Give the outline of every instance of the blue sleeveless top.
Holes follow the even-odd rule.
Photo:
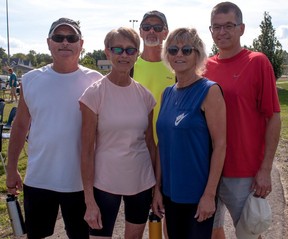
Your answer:
[[[212,150],[211,139],[205,117],[205,113],[201,110],[201,106],[208,92],[210,87],[216,83],[204,78],[203,78],[184,88],[177,89],[176,85],[168,87],[164,91],[160,110],[157,122],[157,130],[161,165],[162,183],[162,190],[164,195],[170,197],[171,200],[177,203],[198,203],[205,189],[208,180]]]

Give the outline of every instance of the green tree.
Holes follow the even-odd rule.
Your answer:
[[[272,19],[268,12],[264,12],[264,19],[261,23],[260,26],[261,30],[261,34],[257,37],[259,38],[253,40],[253,45],[252,49],[256,51],[264,53],[267,56],[271,63],[273,67],[276,79],[277,79],[282,76],[283,70],[282,66],[283,62],[283,52],[281,43],[278,40],[275,35],[275,30],[273,27],[271,19]]]
[[[212,53],[212,54],[209,55],[211,56],[216,55],[219,51],[219,50],[215,43],[214,42],[211,49]]]
[[[36,67],[37,65],[36,52],[34,50],[30,50],[28,54],[26,55],[26,59],[30,61],[32,65],[32,66]]]

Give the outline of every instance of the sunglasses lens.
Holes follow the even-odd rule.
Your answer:
[[[129,48],[125,49],[126,54],[129,55],[135,55],[137,53],[137,49],[135,48]]]
[[[191,54],[193,50],[193,48],[189,46],[185,46],[181,49],[183,54],[183,55],[187,56]]]
[[[74,43],[78,41],[79,41],[80,37],[77,35],[52,35],[51,39],[55,42],[59,43],[63,42],[65,38],[66,38],[69,43]]]
[[[162,32],[164,27],[161,25],[154,25],[153,28],[155,32]]]
[[[56,42],[60,43],[64,41],[65,37],[64,35],[52,35],[51,39],[55,42]]]
[[[149,31],[152,27],[152,25],[148,24],[144,24],[141,26],[142,30],[147,31]]]
[[[120,47],[112,47],[110,48],[113,54],[121,55],[124,51],[124,49]]]
[[[179,50],[180,49],[176,46],[170,46],[172,47],[168,47],[167,50],[169,54],[174,56],[177,55],[177,54]]]
[[[77,35],[67,35],[66,38],[69,43],[74,43],[79,41],[80,37]]]

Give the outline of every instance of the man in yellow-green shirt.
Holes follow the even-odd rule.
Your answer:
[[[156,133],[156,121],[159,113],[161,101],[161,97],[162,93],[166,87],[171,85],[175,83],[175,77],[173,73],[166,67],[162,61],[161,57],[162,43],[166,38],[169,32],[166,18],[164,14],[158,11],[154,10],[148,12],[144,15],[140,25],[140,35],[143,40],[144,46],[143,51],[136,62],[134,66],[134,71],[133,78],[140,83],[145,87],[150,90],[154,97],[157,103],[154,109],[153,123],[154,131],[154,138],[157,144],[158,139]]]

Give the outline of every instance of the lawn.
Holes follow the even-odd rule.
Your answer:
[[[278,148],[283,147],[287,147],[288,141],[288,80],[287,78],[281,79],[277,81],[277,85],[278,91],[281,107],[281,114],[282,126],[280,143]],[[3,168],[1,163],[0,168],[0,238],[5,238],[7,239],[12,238],[12,231],[7,213],[6,206],[6,200],[5,202],[6,195],[5,176]],[[27,158],[22,150],[21,156],[19,160],[19,171],[23,177],[25,172],[26,166],[26,162]],[[6,104],[4,111],[4,122],[6,122],[8,118],[9,113],[14,104]],[[7,140],[3,140],[3,148],[2,153],[4,157],[6,157],[7,147]],[[22,202],[22,192],[20,195],[20,202]]]

